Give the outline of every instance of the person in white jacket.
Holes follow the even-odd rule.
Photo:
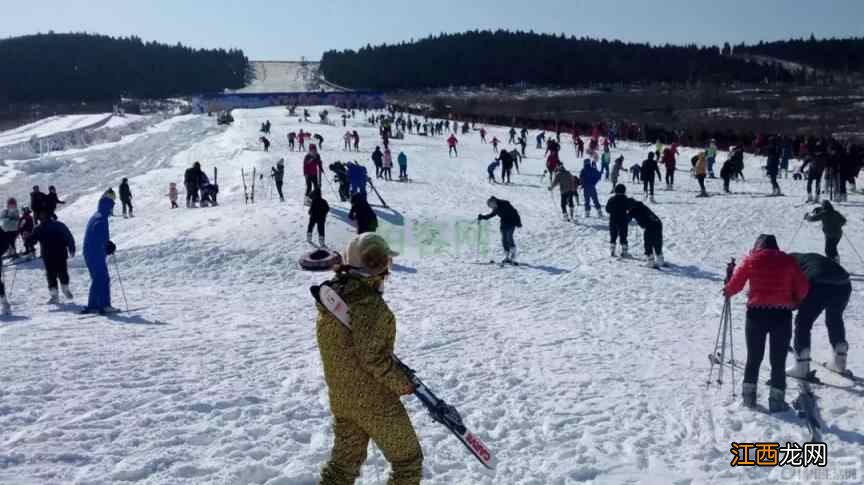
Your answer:
[[[18,227],[20,216],[20,212],[17,206],[17,202],[15,198],[9,198],[6,207],[0,214],[0,228],[3,232],[2,237],[4,237],[9,247],[9,252],[12,257],[17,257],[16,241],[18,236]]]

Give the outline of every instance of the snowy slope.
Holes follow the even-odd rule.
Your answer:
[[[333,91],[335,87],[322,82],[319,73],[319,62],[266,61],[251,61],[255,74],[255,79],[243,89],[232,91],[238,93],[274,93],[318,91],[322,89]]]
[[[0,146],[12,145],[29,141],[34,135],[39,138],[92,126],[98,125],[105,122],[111,117],[110,113],[106,114],[78,115],[59,115],[46,118],[37,121],[11,130],[0,132]]]
[[[762,159],[748,158],[748,182],[735,184],[736,195],[695,199],[695,182],[680,172],[679,191],[658,193],[654,209],[664,219],[667,257],[675,265],[664,273],[609,259],[606,220],[581,217],[577,225],[560,222],[556,196],[544,190],[542,152],[532,149],[512,187],[487,185],[484,169],[494,154],[473,135],[461,138],[459,159],[448,159],[444,139],[409,136],[393,145],[407,154],[413,183],[376,183],[392,210],[378,208],[383,233],[402,253],[385,293],[400,325],[396,351],[438,393],[460,409],[466,422],[489,444],[500,460],[496,472],[485,472],[444,429],[432,421],[414,398],[405,399],[424,448],[426,484],[702,483],[777,483],[780,470],[729,468],[731,441],[805,441],[806,433],[792,414],[773,417],[741,409],[727,388],[705,390],[705,379],[722,303],[719,293],[724,265],[730,257],[742,257],[760,232],[774,232],[785,248],[800,225],[803,186],[784,180],[788,198],[765,198],[768,187],[758,174]],[[82,150],[52,173],[20,174],[3,186],[6,194],[25,198],[29,185],[54,183],[70,203],[59,214],[79,239],[101,191],[128,175],[135,198],[136,218],[112,220],[112,234],[132,314],[106,318],[77,316],[73,306],[49,308],[40,264],[20,267],[11,293],[16,317],[0,322],[0,483],[220,483],[314,484],[333,437],[314,332],[315,311],[307,289],[326,276],[298,271],[295,261],[306,249],[300,154],[286,154],[285,132],[301,127],[281,109],[235,110],[235,125],[216,128],[213,118],[188,116],[166,122],[127,143]],[[851,459],[862,477],[862,391],[817,388],[832,471]],[[516,233],[522,268],[470,264],[500,256],[496,225],[483,226],[479,255],[475,219],[490,194],[510,200],[521,213],[525,227]],[[218,166],[222,207],[202,210],[169,210],[166,196],[169,181],[182,183],[183,170],[197,160],[209,173]],[[267,172],[280,156],[287,157],[286,204],[274,200],[267,176],[256,187],[258,204],[244,207],[240,168]],[[864,359],[857,350],[864,338],[860,282],[846,315],[851,367],[864,373]],[[341,248],[353,232],[346,222],[347,208],[326,188],[333,211],[328,222],[328,242]],[[344,129],[307,123],[302,128],[325,136],[324,164],[353,156],[336,149]],[[860,195],[839,209],[847,214],[849,240],[864,241]],[[380,452],[373,450],[360,483],[384,483],[388,470]],[[794,242],[795,251],[822,250],[820,228],[806,224]],[[88,278],[80,255],[71,262],[76,302],[85,301]],[[736,357],[744,359],[743,296],[734,303]],[[258,127],[267,118],[273,123],[273,153],[254,150]],[[818,323],[813,334],[816,360],[830,356],[824,325]],[[356,122],[365,159],[373,148],[375,128]],[[621,144],[627,167],[643,159],[646,149],[636,144]],[[864,268],[844,241],[840,249],[850,270],[862,275]],[[564,139],[564,163],[576,168],[571,145]],[[631,229],[632,251],[641,252],[641,230]],[[123,307],[118,278],[114,278],[114,304]],[[491,134],[505,140],[505,127],[491,127]],[[767,388],[760,385],[760,401],[767,401]]]

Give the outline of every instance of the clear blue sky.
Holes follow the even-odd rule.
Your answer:
[[[421,38],[432,33],[461,31],[478,28],[507,28],[656,43],[676,43],[721,44],[727,40],[733,43],[815,35],[819,37],[864,36],[864,0],[465,0],[322,0],[314,1],[268,0],[235,1],[221,0],[0,0],[0,37],[50,31],[83,31],[115,35],[137,35],[143,39],[172,43],[180,42],[195,47],[240,47],[254,60],[294,60],[302,57],[317,60],[324,51]]]

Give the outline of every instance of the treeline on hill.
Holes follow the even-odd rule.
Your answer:
[[[470,86],[483,84],[506,85],[521,83],[552,85],[584,85],[592,83],[628,83],[651,82],[684,83],[701,81],[716,82],[760,82],[767,78],[773,81],[792,81],[793,74],[776,66],[761,65],[724,54],[716,47],[678,46],[660,46],[554,35],[498,30],[436,35],[414,42],[363,48],[359,50],[329,51],[323,55],[320,69],[327,80],[348,87],[392,90],[459,85]]]
[[[772,57],[802,64],[818,69],[839,72],[864,72],[864,38],[826,39],[816,39],[813,35],[808,39],[796,39],[766,43],[762,42],[751,46],[741,45],[735,47],[734,52],[755,54]]]
[[[0,40],[0,65],[4,68],[0,79],[0,102],[81,101],[116,99],[120,97],[163,98],[171,96],[242,88],[252,79],[252,71],[248,60],[241,50],[205,49],[194,49],[180,45],[169,45],[143,41],[138,37],[120,38],[80,33],[62,34],[49,33],[4,39]]]

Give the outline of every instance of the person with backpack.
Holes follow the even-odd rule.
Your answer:
[[[748,295],[745,329],[745,337],[747,345],[747,357],[742,388],[743,405],[755,408],[760,365],[764,357],[766,340],[770,340],[770,356],[771,372],[769,402],[769,413],[787,411],[788,405],[785,401],[786,379],[785,364],[792,333],[792,313],[805,299],[809,291],[809,283],[806,276],[795,259],[779,249],[776,238],[772,235],[763,234],[758,237],[750,254],[742,260],[723,289],[724,297],[730,298],[742,291],[748,282],[750,287]]]
[[[35,229],[28,239],[28,243],[33,246],[39,242],[41,249],[41,256],[44,265],[50,296],[48,304],[59,304],[58,282],[64,296],[69,300],[74,299],[69,287],[70,281],[67,260],[75,257],[76,247],[74,238],[66,225],[57,220],[49,219]]]
[[[506,264],[519,265],[516,261],[517,249],[514,237],[515,230],[522,227],[521,219],[517,210],[506,200],[498,199],[493,196],[487,200],[487,205],[492,211],[488,214],[478,214],[477,220],[487,220],[497,216],[500,220],[500,230],[505,257],[501,264]]]

